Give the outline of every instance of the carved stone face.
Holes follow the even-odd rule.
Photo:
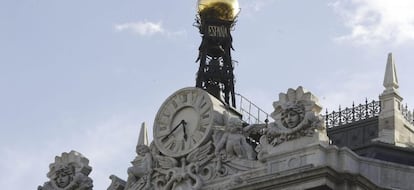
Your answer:
[[[222,151],[221,150],[219,154],[219,158],[222,162],[223,161],[227,160],[227,152],[223,150]]]
[[[143,156],[145,156],[146,153],[150,152],[149,147],[148,147],[144,145],[140,145],[136,147],[136,151],[138,155]]]
[[[71,167],[70,166],[66,166],[61,168],[56,172],[56,178],[55,180],[56,184],[59,188],[63,188],[69,185],[72,180],[72,178],[73,172]]]
[[[283,123],[284,126],[288,128],[293,128],[297,126],[300,123],[301,119],[301,115],[296,111],[292,109],[288,109],[290,110],[286,110],[286,111],[283,115],[282,119]]]

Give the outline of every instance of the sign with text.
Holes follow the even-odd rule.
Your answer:
[[[221,38],[225,38],[229,36],[228,33],[229,33],[228,28],[222,25],[223,26],[217,26],[212,25],[208,26],[208,36]]]

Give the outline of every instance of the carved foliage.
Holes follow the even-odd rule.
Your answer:
[[[196,190],[201,188],[204,182],[215,179],[232,175],[243,171],[247,171],[251,169],[258,168],[258,162],[255,160],[250,160],[242,158],[232,157],[232,159],[229,158],[225,149],[223,149],[217,154],[211,141],[193,151],[184,157],[178,158],[167,157],[159,154],[154,156],[157,166],[154,170],[154,173],[152,177],[152,181],[154,189],[191,189]]]
[[[151,189],[155,189],[168,190],[173,189],[177,190],[182,189],[191,189],[196,190],[201,188],[204,182],[232,175],[243,171],[247,171],[262,166],[257,162],[255,153],[251,145],[246,142],[246,137],[243,133],[242,126],[242,121],[238,118],[232,117],[226,112],[223,117],[223,126],[218,126],[214,127],[214,131],[209,141],[192,151],[188,154],[181,157],[169,157],[162,154],[153,143],[150,147],[153,160],[153,171],[151,175]],[[142,187],[138,188],[134,188],[134,190],[145,189]]]
[[[226,111],[223,115],[221,124],[212,127],[214,133],[207,136],[207,141],[188,153],[181,156],[171,157],[161,153],[156,143],[152,143],[149,147],[143,143],[138,143],[137,148],[137,157],[131,162],[133,166],[128,169],[128,179],[125,185],[121,184],[119,180],[113,180],[110,188],[114,189],[135,190],[181,190],[185,190],[189,189],[194,190],[200,189],[205,182],[235,174],[242,171],[247,171],[251,169],[261,167],[260,163],[256,159],[256,155],[251,145],[247,143],[245,134],[243,132],[243,123],[241,119],[230,115]]]
[[[275,146],[284,142],[299,138],[305,136],[312,136],[315,130],[325,130],[323,119],[319,114],[321,110],[321,106],[319,106],[317,98],[309,92],[305,91],[302,87],[299,87],[295,90],[291,89],[290,88],[286,94],[282,93],[279,96],[279,101],[273,103],[274,109],[275,109],[271,116],[274,120],[274,122],[270,123],[264,131],[264,135],[260,139],[261,146],[265,146],[268,144]]]
[[[200,171],[200,167],[203,167],[207,162],[211,160],[213,156],[212,151],[212,146],[210,141],[204,145],[198,148],[191,152],[187,155],[179,158],[167,157],[162,155],[157,151],[155,146],[153,146],[153,152],[156,164],[155,171],[152,177],[152,182],[155,189],[163,189],[167,190],[172,189],[201,189],[202,181],[199,175]]]

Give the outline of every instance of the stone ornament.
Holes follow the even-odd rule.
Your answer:
[[[92,169],[88,164],[89,160],[79,153],[75,151],[71,151],[70,153],[62,153],[61,157],[57,156],[55,158],[55,162],[49,165],[50,170],[47,176],[50,180],[43,185],[38,187],[38,190],[91,190],[93,186],[92,179],[88,177]]]
[[[160,108],[156,116],[153,129],[154,133],[154,141],[159,150],[166,156],[177,157],[183,156],[191,152],[201,145],[207,142],[209,137],[211,136],[213,126],[220,115],[225,109],[221,102],[205,91],[199,88],[191,87],[187,87],[179,90],[166,99]]]
[[[197,148],[184,157],[178,158],[170,157],[159,154],[154,154],[154,160],[156,164],[152,178],[153,189],[168,190],[174,189],[175,190],[200,190],[205,182],[229,176],[242,172],[263,167],[257,160],[249,160],[246,158],[233,157],[232,159],[228,159],[225,149],[221,150],[217,156],[216,152],[211,140],[205,144]]]
[[[117,176],[112,176],[112,183],[108,189],[139,190],[198,190],[207,182],[236,174],[240,172],[263,167],[256,159],[256,155],[253,148],[246,140],[246,136],[243,131],[243,123],[241,119],[229,111],[225,105],[202,89],[190,87],[181,89],[171,95],[162,105],[158,112],[154,122],[154,142],[149,146],[146,126],[142,124],[136,150],[137,155],[132,162],[132,166],[127,170],[128,178],[125,184]]]
[[[262,152],[261,155],[268,150],[265,150],[283,143],[303,137],[312,137],[316,131],[324,131],[325,127],[322,116],[319,114],[322,109],[318,102],[318,99],[311,93],[305,90],[301,87],[299,87],[295,90],[290,88],[285,95],[285,93],[280,93],[279,100],[273,103],[274,111],[271,116],[275,121],[270,123],[263,130],[264,135],[260,137],[260,146],[257,147],[257,151]]]
[[[133,166],[127,169],[128,177],[125,187],[126,190],[147,189],[151,189],[151,175],[153,171],[153,158],[151,154],[150,149],[148,145],[148,141],[147,128],[143,122],[140,132],[137,145],[136,150],[137,155],[133,161],[131,162]]]
[[[315,96],[299,87],[295,90],[289,89],[287,93],[281,93],[278,100],[273,105],[275,110],[271,115],[275,122],[263,124],[255,124],[244,127],[244,123],[240,117],[222,103],[201,89],[191,87],[181,89],[171,95],[162,105],[154,121],[154,142],[149,145],[146,126],[142,124],[136,150],[137,155],[132,162],[132,166],[127,170],[128,178],[125,184],[121,179],[113,175],[111,186],[107,189],[116,190],[195,190],[202,189],[204,185],[218,183],[215,187],[226,189],[230,183],[224,183],[224,179],[234,185],[243,183],[249,176],[243,174],[246,172],[265,168],[265,164],[261,158],[265,155],[276,154],[276,149],[286,143],[292,141],[299,146],[304,146],[310,142],[319,142],[315,134],[322,134],[325,128],[323,120],[319,114],[321,109]],[[248,142],[247,138],[253,134],[258,136],[260,144]]]
[[[179,90],[169,97],[164,103],[157,114],[154,124],[154,142],[149,145],[146,126],[142,124],[136,150],[137,155],[132,162],[132,166],[127,170],[128,176],[126,183],[114,175],[109,190],[195,190],[202,189],[204,185],[218,183],[215,187],[219,189],[226,189],[239,184],[249,177],[242,173],[266,167],[263,163],[258,161],[263,155],[275,153],[275,149],[286,142],[313,136],[317,130],[323,131],[324,127],[323,119],[318,115],[321,110],[316,98],[309,92],[300,87],[295,90],[289,89],[286,94],[281,93],[279,101],[274,103],[275,110],[271,115],[275,121],[270,123],[249,125],[245,127],[242,119],[216,99],[203,90],[191,87]],[[246,141],[250,134],[258,135],[260,130],[260,145]],[[293,142],[301,146],[310,141],[299,142]],[[315,142],[315,138],[311,137],[311,142]],[[222,183],[224,178],[229,183]],[[254,147],[259,151],[257,156]],[[200,140],[194,141],[195,136]]]
[[[108,186],[107,190],[124,190],[126,185],[126,182],[120,178],[114,175],[112,175],[108,178],[111,179],[111,183],[109,187]]]
[[[176,158],[164,156],[160,154],[154,155],[157,165],[153,178],[153,181],[155,189],[167,190],[174,189],[178,190],[195,189],[193,190],[200,189],[203,183],[201,177],[199,176],[200,168],[213,158],[211,141],[204,145],[197,148],[186,156],[179,159],[179,162]]]
[[[228,159],[232,159],[235,158],[253,160],[255,159],[255,153],[251,145],[246,142],[246,137],[243,133],[243,122],[240,118],[231,116],[225,111],[223,115],[225,126],[225,131],[220,131],[215,134],[216,143],[215,144],[215,154],[219,156],[216,157],[224,157],[219,155],[225,154]],[[224,150],[226,152],[220,152]]]

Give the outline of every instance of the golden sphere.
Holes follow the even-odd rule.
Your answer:
[[[239,11],[239,5],[238,0],[198,0],[198,12],[201,18],[202,19],[209,18],[213,19],[217,19],[229,21],[234,21]]]

